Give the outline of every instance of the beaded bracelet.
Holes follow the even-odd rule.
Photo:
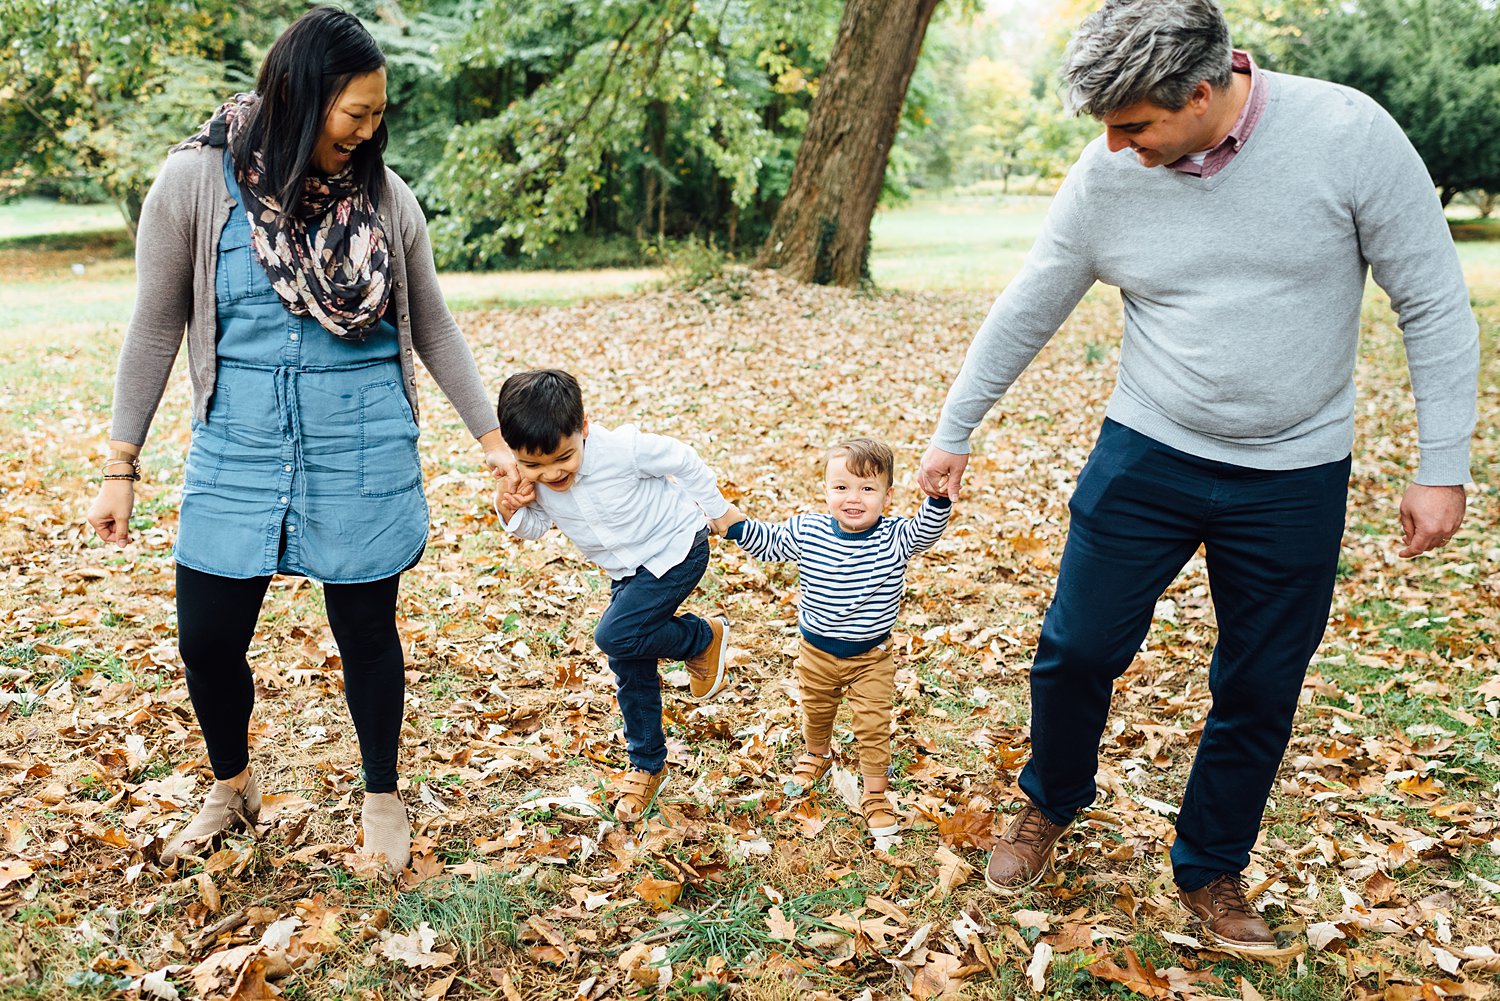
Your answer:
[[[141,479],[138,459],[121,457],[107,459],[103,465],[104,472],[102,478],[106,480],[124,480],[137,481]],[[112,473],[108,472],[109,467],[116,464],[128,464],[132,470],[128,473]]]

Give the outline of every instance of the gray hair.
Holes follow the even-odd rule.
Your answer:
[[[1144,99],[1169,110],[1182,109],[1201,80],[1215,87],[1228,86],[1232,71],[1232,51],[1227,23],[1215,0],[1107,0],[1100,9],[1085,19],[1066,47],[1062,74],[1066,87],[1066,101],[1072,113],[1099,118]]]

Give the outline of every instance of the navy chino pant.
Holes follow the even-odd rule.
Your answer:
[[[676,615],[677,607],[693,592],[706,570],[710,556],[706,530],[699,533],[684,560],[658,577],[642,566],[632,576],[611,582],[611,600],[594,631],[595,643],[606,655],[617,682],[617,697],[623,720],[627,749],[632,768],[656,774],[666,765],[667,751],[663,726],[658,660],[679,661],[702,653],[712,640],[712,631],[706,620],[696,615]]]
[[[1032,757],[1018,780],[1023,791],[1052,822],[1064,825],[1094,800],[1098,753],[1115,680],[1127,669],[1149,630],[1157,599],[1202,544],[1219,632],[1208,673],[1212,701],[1182,801],[1171,858],[1179,888],[1196,891],[1221,873],[1238,873],[1247,866],[1277,769],[1286,748],[1305,671],[1325,632],[1344,524],[1350,459],[1295,470],[1258,470],[1189,455],[1107,419],[1070,502],[1071,522],[1053,601],[1045,617],[1031,676]]]

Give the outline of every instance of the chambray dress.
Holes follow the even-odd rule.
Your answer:
[[[175,559],[189,568],[225,577],[246,578],[280,573],[306,576],[323,583],[360,583],[387,577],[414,566],[425,548],[428,516],[417,449],[418,429],[403,389],[396,328],[383,319],[360,343],[337,338],[311,319],[292,315],[283,305],[250,247],[249,222],[237,203],[219,239],[216,284],[218,320],[216,385],[206,421],[194,421],[185,472]],[[224,173],[229,194],[239,203],[241,196],[226,151]]]

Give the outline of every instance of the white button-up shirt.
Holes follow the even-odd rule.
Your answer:
[[[718,490],[715,475],[690,446],[670,437],[642,432],[632,424],[612,430],[590,422],[580,466],[568,490],[557,491],[537,482],[535,501],[517,511],[504,528],[520,538],[537,539],[554,525],[590,560],[602,567],[613,580],[630,577],[642,566],[659,577],[686,558],[697,534],[706,527],[705,517],[718,519],[730,505]]]

